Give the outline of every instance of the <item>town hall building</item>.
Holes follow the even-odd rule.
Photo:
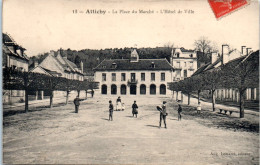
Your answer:
[[[95,73],[95,81],[100,82],[99,85],[100,93],[103,95],[167,95],[171,94],[171,91],[167,89],[167,83],[172,82],[174,69],[170,63],[165,59],[139,59],[139,55],[135,49],[131,53],[131,59],[105,59],[94,69]]]

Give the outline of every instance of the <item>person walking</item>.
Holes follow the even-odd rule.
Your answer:
[[[181,119],[182,115],[181,117],[182,108],[179,102],[178,107],[178,121],[181,121]]]
[[[80,102],[81,101],[85,99],[79,99],[79,96],[77,96],[74,100],[75,109],[75,113],[78,113]]]
[[[159,128],[161,128],[161,123],[163,119],[165,127],[166,128],[167,128],[166,123],[166,117],[168,114],[166,110],[166,103],[168,102],[164,101],[163,100],[162,110],[160,112],[160,117]]]
[[[111,119],[112,122],[113,120],[113,112],[114,108],[111,100],[109,102],[109,121]]]
[[[201,113],[201,103],[199,101],[197,108],[197,114]]]
[[[136,103],[136,101],[134,101],[134,103],[132,105],[132,110],[133,118],[135,114],[136,116],[137,119],[138,109],[137,111],[138,107]]]

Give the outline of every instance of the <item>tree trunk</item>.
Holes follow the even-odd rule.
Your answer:
[[[240,98],[240,118],[244,118],[244,102],[245,98],[244,93],[245,93],[245,89],[241,89],[239,90]]]
[[[178,101],[178,91],[176,91],[176,101]]]
[[[198,90],[198,104],[200,101],[200,90]]]
[[[214,96],[215,89],[213,89],[211,90],[212,98],[212,110],[215,111],[215,94]]]
[[[79,98],[80,94],[80,90],[77,90],[77,95]]]
[[[190,93],[188,93],[188,105],[190,105]]]
[[[70,91],[67,91],[66,98],[66,106],[68,103],[69,95]]]
[[[29,90],[25,89],[25,113],[27,113],[29,108],[29,106],[28,101],[29,103],[28,96],[28,91]]]
[[[183,92],[181,92],[181,101],[183,104]]]
[[[50,108],[52,108],[53,104],[53,91],[52,89],[50,96]]]
[[[85,98],[86,100],[87,98],[87,90],[85,90],[86,95]]]

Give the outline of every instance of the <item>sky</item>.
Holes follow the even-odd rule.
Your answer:
[[[172,44],[176,47],[183,47],[187,49],[194,49],[194,41],[204,36],[215,43],[219,47],[223,44],[228,44],[233,48],[240,50],[242,45],[250,47],[254,50],[259,50],[259,8],[258,1],[252,0],[250,4],[218,20],[215,17],[207,0],[168,0],[164,1],[160,0],[143,0],[139,1],[135,0],[131,1],[113,0],[35,0],[3,0],[3,32],[11,35],[17,43],[27,49],[25,54],[32,56],[52,50],[56,50],[60,48],[76,50],[87,49],[122,48],[127,47],[158,47]],[[106,14],[86,14],[87,10],[105,10]],[[152,14],[140,14],[138,10],[148,10],[155,12]],[[161,14],[160,10],[171,10],[177,12],[170,14]],[[180,11],[189,10],[195,12],[192,14],[183,13],[178,15],[179,9]],[[129,11],[137,10],[137,13],[119,13],[120,10]],[[77,14],[73,14],[73,10],[77,10]],[[117,14],[112,12],[117,10]],[[81,11],[85,13],[78,13]]]

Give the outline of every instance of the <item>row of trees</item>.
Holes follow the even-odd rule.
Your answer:
[[[78,91],[78,95],[81,90],[85,90],[87,92],[88,89],[97,89],[98,87],[98,82],[72,80],[61,77],[48,76],[48,75],[38,73],[28,72],[19,71],[13,67],[7,67],[3,69],[3,89],[8,90],[24,90],[25,92],[25,112],[28,112],[29,107],[28,104],[29,101],[28,98],[29,91],[48,91],[50,94],[50,108],[52,107],[53,103],[53,92],[56,90],[62,91],[66,91],[67,93],[66,100],[66,104],[68,103],[68,99],[69,97],[70,91],[74,90]]]
[[[245,92],[247,88],[255,88],[259,87],[259,50],[247,56],[239,58],[230,62],[219,67],[204,71],[199,74],[190,77],[178,82],[169,83],[168,86],[172,91],[181,91],[188,95],[188,104],[190,104],[190,93],[196,91],[198,92],[198,102],[199,98],[200,91],[205,90],[210,90],[211,94],[212,102],[212,106],[213,112],[215,109],[215,100],[214,93],[216,89],[224,89],[222,88],[231,89],[238,89],[240,97],[240,118],[244,118],[244,108]]]

